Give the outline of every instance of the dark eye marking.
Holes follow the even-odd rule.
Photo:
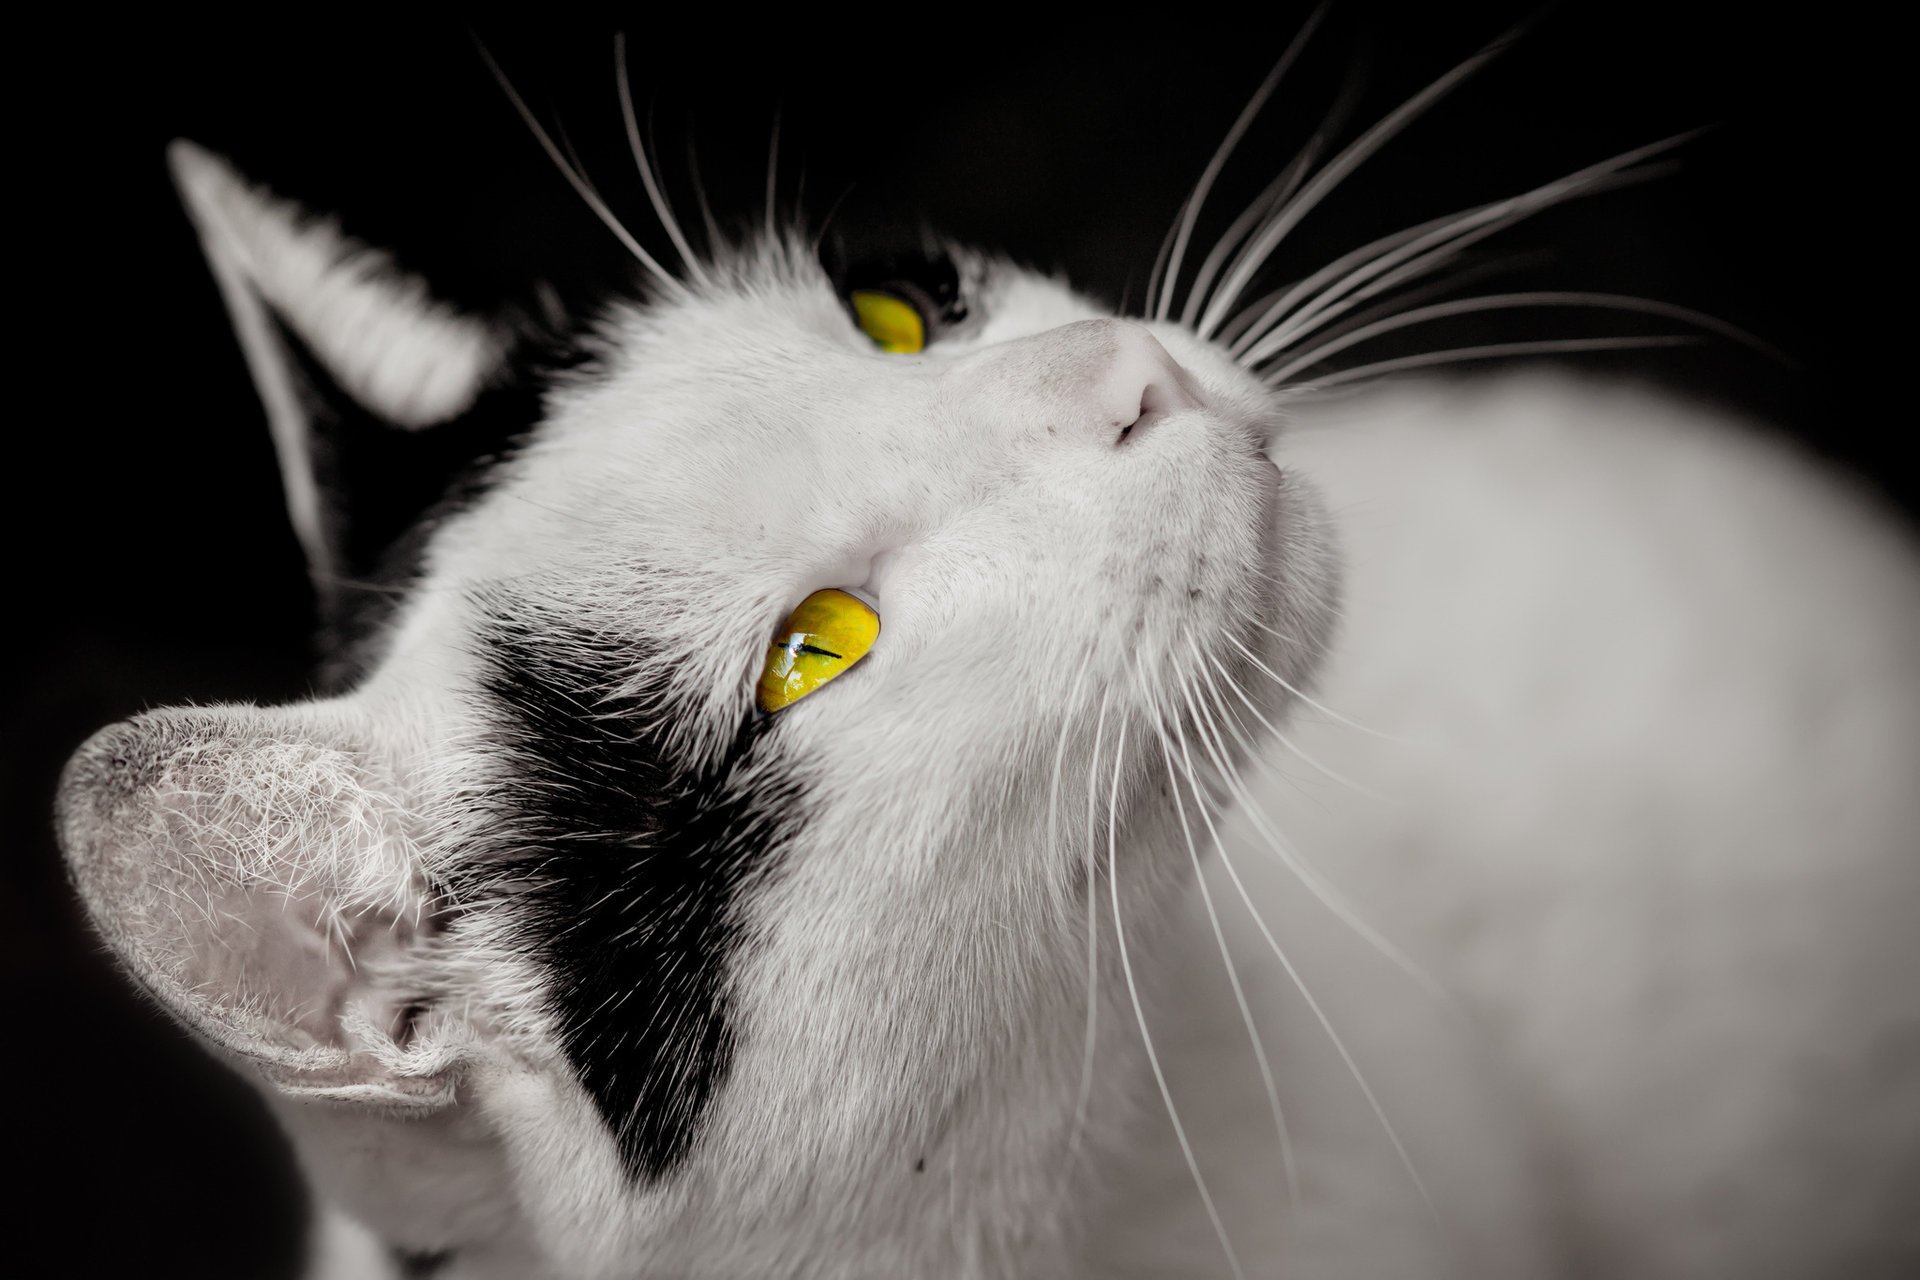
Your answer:
[[[911,242],[889,241],[858,243],[833,238],[821,246],[820,259],[839,297],[851,308],[850,300],[856,292],[884,293],[909,302],[925,321],[927,342],[936,341],[942,331],[967,319],[970,310],[959,271],[947,251],[917,240]]]
[[[814,645],[802,642],[795,642],[788,645],[788,652],[810,654],[839,659],[844,655]]]
[[[730,1072],[737,1040],[728,981],[743,936],[739,902],[748,887],[774,871],[800,811],[797,785],[766,756],[763,720],[748,717],[719,762],[697,768],[681,757],[670,734],[675,709],[618,692],[635,671],[672,658],[562,613],[505,600],[484,602],[474,651],[483,658],[482,694],[497,746],[497,776],[487,780],[483,834],[449,884],[454,898],[504,918],[515,943],[545,971],[546,997],[566,1056],[614,1139],[629,1174],[637,1181],[663,1179],[682,1164],[698,1141],[713,1099]]]

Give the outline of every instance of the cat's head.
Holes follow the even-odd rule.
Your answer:
[[[272,1086],[320,1182],[402,1247],[531,1249],[568,1272],[617,1272],[623,1259],[797,1275],[832,1265],[916,1275],[927,1233],[981,1232],[970,1248],[1043,1249],[1089,1112],[1097,1129],[1121,1111],[1081,1097],[1128,1074],[1084,1064],[1138,1051],[1116,930],[1138,963],[1193,866],[1185,839],[1218,769],[1309,675],[1331,612],[1331,562],[1310,495],[1266,456],[1281,414],[1271,392],[1220,347],[1175,324],[1121,321],[1056,280],[946,244],[844,259],[795,238],[766,238],[650,273],[637,297],[574,326],[462,314],[374,253],[182,143],[173,165],[257,379],[337,652],[340,691],[299,704],[157,710],[101,731],[68,765],[58,822],[73,878],[98,928],[141,987]],[[881,630],[864,659],[769,715],[754,692],[796,606],[820,589],[842,589],[876,608]],[[1106,934],[1090,973],[1089,929]]]

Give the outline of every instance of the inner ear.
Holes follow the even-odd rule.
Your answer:
[[[71,874],[96,926],[136,981],[196,1030],[255,1065],[273,1084],[290,1093],[422,1108],[448,1102],[467,1032],[441,1005],[436,967],[439,924],[410,829],[413,820],[380,765],[330,719],[328,703],[276,710],[232,707],[152,712],[104,730],[83,746],[66,768],[59,801],[59,831]]]

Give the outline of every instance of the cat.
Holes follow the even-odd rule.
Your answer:
[[[1399,382],[1344,400],[1268,386],[1227,347],[1197,245],[1172,249],[1145,316],[1125,321],[1050,278],[939,240],[828,262],[796,233],[643,263],[649,296],[590,323],[478,316],[189,143],[170,158],[268,410],[288,502],[335,640],[327,694],[291,706],[174,708],[108,727],[73,758],[59,799],[62,844],[89,915],[136,982],[264,1085],[327,1209],[315,1274],[568,1275],[1861,1274],[1900,1263],[1919,1090],[1911,987],[1920,577],[1909,535],[1868,500],[1733,421],[1632,388],[1543,373],[1478,382]],[[771,714],[753,699],[794,608],[823,589],[867,600],[881,629],[863,661]],[[1446,239],[1388,244],[1352,266],[1392,270]]]

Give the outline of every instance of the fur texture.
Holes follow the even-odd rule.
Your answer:
[[[1920,756],[1920,572],[1908,537],[1837,485],[1736,427],[1633,391],[1548,379],[1410,386],[1310,407],[1276,393],[1202,326],[1116,320],[1054,280],[948,248],[965,314],[920,357],[875,353],[807,244],[775,236],[718,256],[597,319],[568,373],[529,374],[530,339],[447,309],[342,238],[187,147],[174,160],[274,422],[294,518],[323,584],[338,577],[314,453],[332,403],[288,375],[291,333],[352,402],[407,432],[453,425],[489,388],[539,376],[538,415],[462,507],[437,513],[365,676],[338,697],[290,707],[159,711],[103,731],[68,766],[61,839],[87,909],[137,982],[270,1087],[328,1211],[315,1265],[360,1275],[370,1256],[438,1258],[442,1276],[1782,1275],[1897,1267],[1914,1245],[1901,1212],[1920,1113],[1911,923],[1920,913],[1911,766]],[[828,585],[875,597],[886,630],[861,668],[769,721],[754,721],[750,693],[767,638],[795,602]]]

